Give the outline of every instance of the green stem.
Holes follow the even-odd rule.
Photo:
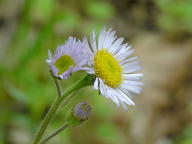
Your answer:
[[[40,141],[49,123],[57,111],[59,107],[62,102],[66,97],[67,96],[73,92],[79,89],[88,85],[89,85],[93,84],[94,78],[92,75],[87,75],[85,76],[81,79],[75,83],[69,88],[65,91],[61,97],[57,97],[57,98],[52,105],[42,122],[38,131],[34,139],[33,144],[39,144]]]
[[[58,80],[58,78],[57,78],[52,74],[53,79],[55,83],[57,89],[58,97],[61,97],[61,90]]]
[[[68,124],[64,124],[63,126],[51,134],[43,140],[42,139],[42,143],[41,141],[40,144],[44,144],[45,143],[58,134],[64,130],[69,126]]]
[[[79,93],[78,89],[76,92],[74,92],[66,97],[63,101],[59,108],[58,107],[58,111],[62,110],[67,103],[71,100],[71,98],[76,96],[77,94],[78,93]]]

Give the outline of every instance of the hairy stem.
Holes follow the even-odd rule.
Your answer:
[[[49,123],[53,117],[56,113],[59,107],[62,102],[66,97],[67,96],[73,92],[79,89],[88,85],[94,84],[93,83],[93,82],[95,78],[90,75],[87,75],[85,76],[81,79],[75,83],[69,88],[65,91],[61,97],[57,97],[56,99],[49,110],[42,122],[40,126],[39,130],[38,130],[33,142],[33,144],[39,144],[40,141]]]
[[[58,77],[57,79],[56,77],[52,75],[54,81],[57,89],[58,97],[61,97],[61,89],[58,81]]]
[[[63,126],[51,134],[43,140],[42,139],[42,143],[41,141],[40,144],[44,144],[45,143],[55,136],[61,132],[69,126],[68,124],[64,124]]]

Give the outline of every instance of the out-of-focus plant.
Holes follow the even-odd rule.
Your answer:
[[[160,14],[158,18],[157,17],[157,22],[160,28],[167,32],[174,33],[188,33],[192,34],[192,0],[155,0],[154,2],[156,3],[160,11]]]
[[[192,142],[192,125],[191,125],[185,129],[181,136],[180,136],[175,140],[177,140],[176,143],[179,144],[191,144]]]

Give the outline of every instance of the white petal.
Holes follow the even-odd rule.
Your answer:
[[[52,64],[52,61],[48,59],[46,61],[48,64]]]
[[[120,51],[119,50],[118,54],[115,55],[116,58],[120,61],[121,61],[127,58],[134,53],[134,49],[126,50],[124,49]]]
[[[93,68],[89,67],[83,67],[82,70],[84,70],[88,73],[90,74],[94,74],[95,72]]]
[[[120,85],[122,86],[121,87],[127,90],[128,91],[129,91],[136,94],[140,94],[142,90],[140,87],[136,86],[130,85],[124,83]]]
[[[129,96],[124,93],[121,89],[116,90],[120,93],[116,96],[120,97],[118,98],[125,102],[129,105],[135,105],[133,101],[129,98]]]
[[[89,51],[90,49],[90,52],[94,52],[93,51],[92,47],[90,47],[88,41],[86,37],[83,38],[83,44],[84,42],[85,46]]]
[[[97,89],[98,91],[98,79],[97,77],[94,83],[94,89]]]
[[[122,42],[123,42],[124,38],[118,38],[112,45],[110,48],[110,52],[113,54],[114,54],[118,51],[120,50]]]
[[[140,77],[144,75],[142,74],[127,74],[123,73],[122,75],[124,80],[127,81],[127,80],[134,81],[138,81],[142,79]]]
[[[99,80],[99,89],[101,93],[101,95],[103,95],[107,96],[107,93],[105,92],[104,83],[103,85],[102,80]]]
[[[106,32],[105,28],[103,28],[100,33],[98,40],[98,50],[105,48],[103,46],[106,36],[107,32]]]
[[[133,61],[128,63],[127,63],[123,65],[123,69],[128,69],[139,64],[139,61]]]
[[[121,61],[120,64],[122,65],[131,61],[137,60],[138,58],[138,56],[134,56],[136,57],[132,57]]]
[[[123,83],[134,86],[134,85],[137,86],[143,86],[144,85],[143,82],[138,81],[124,80]]]
[[[115,96],[113,92],[111,92],[110,95],[110,97],[115,104],[119,107],[120,105],[120,103],[117,97],[116,98],[116,94]]]
[[[145,75],[141,73],[137,73],[135,74],[122,74],[126,77],[140,77]]]
[[[124,81],[130,80],[131,81],[140,81],[141,79],[141,77],[136,77],[128,76],[124,76],[124,73],[123,76]]]
[[[93,30],[91,34],[91,45],[94,52],[98,51],[97,50],[97,46],[96,37],[95,30]]]
[[[128,109],[125,103],[123,102],[121,102],[122,105],[125,110],[127,111]]]
[[[111,31],[113,30],[111,28],[107,33],[106,40],[104,42],[103,47],[109,49],[116,38],[117,37],[113,35],[115,35],[115,31]]]
[[[130,68],[124,68],[124,73],[132,73],[140,70],[144,68],[142,67],[137,65],[135,66],[134,66]]]
[[[48,55],[49,59],[52,59],[52,55],[50,50],[48,50]]]

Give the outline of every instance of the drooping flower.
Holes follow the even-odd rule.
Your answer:
[[[133,101],[132,102],[133,95],[141,93],[142,89],[141,86],[144,84],[140,81],[140,77],[144,75],[141,73],[134,73],[142,69],[137,60],[138,58],[137,56],[133,57],[130,57],[134,51],[127,43],[123,44],[123,38],[118,38],[115,36],[115,32],[110,29],[107,32],[105,28],[100,31],[98,39],[96,37],[95,31],[91,32],[90,45],[86,38],[84,38],[86,45],[90,50],[92,54],[90,58],[88,66],[86,67],[86,71],[91,74],[96,74],[96,79],[94,83],[94,88],[99,90],[101,94],[110,99],[119,106],[122,104],[125,109],[127,109],[126,105],[135,105]]]
[[[67,79],[71,73],[83,69],[84,65],[86,65],[88,62],[90,55],[87,49],[85,49],[85,43],[81,42],[80,40],[76,40],[76,38],[70,37],[69,38],[65,43],[64,45],[58,46],[53,56],[50,51],[49,49],[48,54],[49,58],[46,60],[50,67],[52,71],[54,76],[58,77],[61,79]]]

